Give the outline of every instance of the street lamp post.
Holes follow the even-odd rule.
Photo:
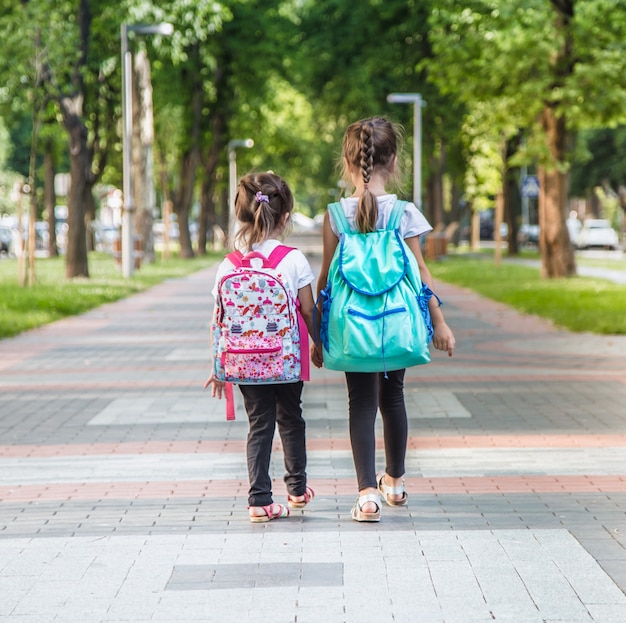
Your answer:
[[[236,224],[234,207],[236,192],[237,178],[236,155],[236,148],[252,148],[255,142],[251,139],[235,139],[228,142],[229,172],[229,207],[228,232],[229,246],[233,249]]]
[[[124,277],[131,277],[133,273],[134,259],[133,221],[135,208],[133,195],[132,172],[131,162],[132,156],[132,55],[129,49],[128,38],[128,33],[133,32],[139,34],[158,34],[168,36],[174,32],[173,25],[168,23],[161,23],[153,25],[139,24],[130,25],[123,23],[121,27],[121,58],[122,80],[122,109],[123,131],[123,208],[121,241],[122,271]]]
[[[416,206],[421,210],[421,194],[422,196],[421,182],[421,108],[426,105],[419,93],[392,93],[387,96],[388,103],[412,103],[414,106],[414,138],[413,145],[414,149],[413,166],[413,199]]]

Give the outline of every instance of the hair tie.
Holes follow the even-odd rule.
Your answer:
[[[255,196],[256,203],[269,202],[269,196],[261,193],[263,192],[259,191],[258,191]]]

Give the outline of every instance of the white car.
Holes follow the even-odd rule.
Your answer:
[[[609,221],[604,219],[591,219],[584,222],[581,229],[576,238],[576,245],[578,249],[585,249],[593,247],[611,249],[618,249],[619,241],[617,232],[611,226]]]

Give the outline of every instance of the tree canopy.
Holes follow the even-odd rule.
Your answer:
[[[26,176],[30,145],[37,147],[35,186],[44,185],[43,160],[47,151],[66,146],[53,160],[73,176],[69,201],[71,233],[67,276],[88,275],[85,219],[95,216],[94,185],[100,181],[122,188],[120,24],[171,22],[175,28],[172,36],[132,36],[131,51],[145,50],[151,64],[155,132],[154,179],[159,205],[169,200],[182,227],[181,251],[185,256],[207,249],[215,225],[226,226],[228,210],[228,141],[252,137],[254,149],[238,151],[238,170],[271,169],[286,177],[295,192],[298,208],[313,217],[341,193],[336,166],[346,124],[367,116],[384,114],[405,127],[404,183],[399,193],[411,197],[412,108],[387,102],[390,92],[419,92],[424,100],[422,141],[423,208],[434,225],[457,219],[460,204],[481,208],[493,206],[510,172],[522,165],[538,168],[541,181],[542,254],[545,276],[572,274],[575,269],[564,225],[566,200],[571,190],[590,194],[597,185],[619,194],[626,185],[626,163],[620,156],[626,117],[626,2],[609,0],[395,0],[354,3],[347,0],[236,0],[228,2],[175,0],[40,0],[0,1],[0,24],[4,33],[0,58],[0,115],[10,136],[4,167]],[[32,142],[37,118],[50,140]],[[197,242],[188,234],[191,220],[199,222]]]

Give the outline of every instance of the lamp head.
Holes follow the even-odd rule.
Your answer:
[[[415,103],[421,101],[421,94],[417,93],[393,93],[388,95],[386,99],[390,103]]]
[[[170,36],[174,33],[174,28],[173,24],[164,22],[152,25],[150,24],[137,24],[129,25],[127,28],[129,32],[135,32],[139,34],[156,34],[166,36]]]
[[[229,149],[232,149],[240,147],[245,148],[252,148],[254,145],[254,140],[247,138],[249,139],[234,139],[229,141],[228,145]]]

